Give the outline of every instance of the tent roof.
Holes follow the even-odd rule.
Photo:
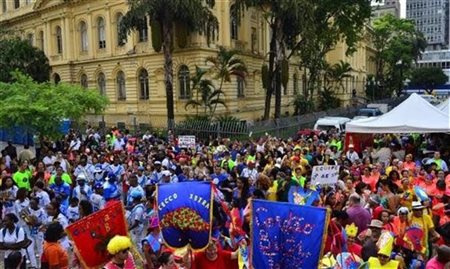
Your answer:
[[[441,111],[445,113],[449,113],[449,102],[450,98],[447,99],[443,102],[437,105],[436,107]]]
[[[435,107],[418,95],[414,93],[407,99],[389,112],[378,117],[374,117],[353,121],[346,124],[346,132],[353,133],[437,133],[450,132],[450,115],[441,111]]]

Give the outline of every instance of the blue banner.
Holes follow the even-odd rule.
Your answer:
[[[291,186],[289,190],[288,197],[288,201],[295,204],[300,205],[306,205],[311,206],[316,201],[320,200],[320,195],[319,191],[312,190],[308,189],[304,189],[303,187],[299,186]]]
[[[182,183],[159,184],[157,188],[157,201],[158,215],[164,241],[172,248],[181,248],[190,245],[192,249],[197,250],[203,249],[208,245],[211,236],[212,206],[213,199],[211,188],[211,183],[205,182],[184,182]]]
[[[252,219],[252,263],[255,269],[300,269],[318,268],[319,261],[323,247],[323,243],[325,239],[328,216],[327,209],[314,207],[296,205],[288,203],[274,202],[262,200],[253,200],[252,209],[253,214]]]

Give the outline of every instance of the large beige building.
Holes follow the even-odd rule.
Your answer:
[[[166,124],[166,107],[163,65],[163,55],[154,51],[151,42],[149,25],[131,34],[126,42],[119,39],[118,28],[121,17],[129,10],[125,0],[0,0],[0,25],[17,31],[35,46],[43,50],[49,58],[52,69],[51,79],[56,82],[60,81],[80,84],[86,87],[98,90],[109,98],[110,102],[103,119],[109,124],[120,122],[131,124],[151,123],[155,126]],[[232,0],[216,1],[215,11],[220,27],[217,40],[208,46],[204,36],[192,33],[188,38],[188,45],[182,49],[175,44],[174,57],[174,82],[175,114],[176,120],[195,114],[195,110],[185,110],[185,104],[192,94],[189,85],[189,78],[195,70],[195,65],[204,66],[206,57],[215,55],[219,46],[240,49],[250,72],[245,82],[236,80],[225,85],[225,97],[227,108],[219,107],[218,113],[231,115],[246,120],[254,120],[262,116],[264,108],[264,92],[261,81],[261,67],[269,47],[269,30],[261,15],[250,8],[238,26],[230,15]],[[290,69],[290,80],[288,88],[283,90],[282,101],[282,113],[292,112],[294,108],[292,102],[296,92],[302,92],[303,82],[303,72],[293,64]],[[359,68],[354,80],[364,80],[367,72],[367,56],[365,52],[359,52],[348,59]],[[337,52],[335,56],[330,57],[330,61],[348,60],[344,53]],[[354,86],[359,92],[363,92],[364,85]],[[91,121],[100,121],[102,117],[95,117]],[[365,51],[366,47],[363,43],[360,48]]]

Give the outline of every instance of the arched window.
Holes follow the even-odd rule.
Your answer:
[[[31,33],[30,32],[27,36],[27,40],[31,46],[34,46],[34,35]]]
[[[190,74],[189,69],[186,65],[182,65],[180,68],[178,75],[179,83],[179,88],[180,94],[179,98],[182,99],[189,99],[190,97]]]
[[[238,24],[237,10],[235,5],[233,3],[230,8],[230,23],[231,39],[236,40],[238,39],[238,33],[239,29]]]
[[[99,48],[102,49],[106,48],[106,44],[105,27],[105,22],[103,18],[101,17],[99,17],[97,21],[98,39],[99,44]]]
[[[125,76],[122,70],[117,73],[116,81],[117,91],[117,98],[119,101],[124,100],[126,100],[126,91]]]
[[[81,46],[81,51],[85,52],[86,51],[88,50],[88,37],[87,26],[85,22],[83,21],[81,21],[79,25]]]
[[[139,42],[147,42],[148,40],[148,30],[147,19],[145,16],[140,22],[138,28],[138,32]]]
[[[122,13],[118,13],[116,16],[116,23],[117,45],[119,46],[123,46],[125,44],[125,40],[121,38],[120,31],[121,27],[120,25],[123,18],[123,14]]]
[[[7,11],[7,4],[6,0],[2,0],[2,9],[3,13],[6,13]]]
[[[98,75],[97,82],[97,86],[101,95],[106,95],[106,82],[104,73],[99,73]]]
[[[41,31],[39,33],[40,49],[43,51],[44,51],[44,33],[45,32]]]
[[[142,100],[148,100],[149,98],[149,83],[148,74],[147,70],[143,69],[141,69],[141,70],[139,73],[139,80],[140,98]]]
[[[298,78],[297,74],[294,74],[293,77],[293,90],[294,94],[297,94],[299,89]]]
[[[245,92],[244,94],[245,88],[245,82],[243,78],[241,77],[237,77],[237,97],[240,98],[245,96]]]
[[[80,77],[80,85],[84,88],[88,88],[88,79],[86,74],[82,74]]]
[[[56,29],[56,37],[57,53],[60,54],[63,52],[63,47],[62,36],[62,32],[61,27],[57,26]]]
[[[56,72],[53,76],[54,83],[56,84],[56,85],[60,83],[61,79],[59,74],[57,73]]]

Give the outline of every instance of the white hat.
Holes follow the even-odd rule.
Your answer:
[[[354,148],[354,145],[353,144],[349,144],[348,147],[350,148]]]
[[[163,176],[171,176],[171,172],[167,170],[165,170],[161,172]]]
[[[426,208],[420,203],[422,202],[417,201],[413,201],[412,204],[412,209],[414,210],[418,210]]]
[[[83,174],[79,174],[77,177],[77,181],[80,180],[85,180],[86,182],[86,176]]]
[[[154,164],[157,165],[161,165],[161,162],[159,161],[155,161]]]

